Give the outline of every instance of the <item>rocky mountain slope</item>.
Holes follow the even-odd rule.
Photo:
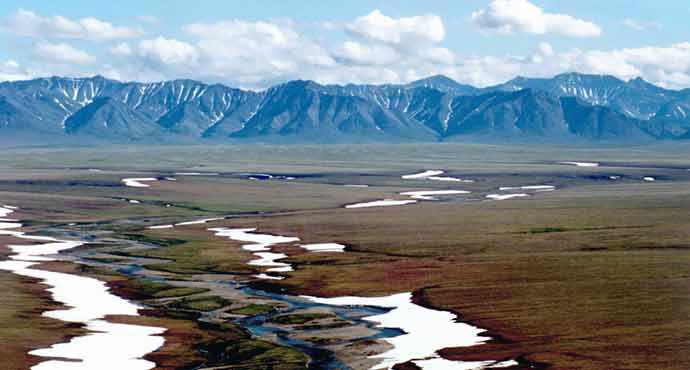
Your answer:
[[[503,84],[482,89],[458,83],[444,76],[434,76],[404,85],[321,85],[312,81],[291,81],[260,92],[248,91],[217,84],[211,85],[191,80],[177,80],[153,83],[119,82],[98,76],[90,78],[47,78],[0,83],[0,135],[6,138],[35,135],[43,140],[70,137],[83,137],[116,142],[172,140],[261,140],[276,139],[299,142],[360,141],[437,141],[468,137],[478,137],[498,140],[511,139],[620,141],[666,139],[684,139],[690,137],[690,91],[666,90],[639,79],[623,81],[611,76],[588,75],[570,73],[548,78],[516,78]]]

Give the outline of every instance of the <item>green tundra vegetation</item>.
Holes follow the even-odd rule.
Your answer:
[[[33,230],[61,228],[109,240],[74,253],[97,253],[83,259],[97,267],[81,271],[108,280],[116,293],[145,303],[150,309],[139,321],[169,327],[164,348],[149,356],[161,369],[195,365],[284,369],[303,368],[309,359],[300,350],[254,337],[229,317],[247,317],[281,310],[269,303],[241,302],[203,287],[203,279],[230,277],[260,289],[297,295],[338,296],[344,295],[373,296],[412,291],[418,304],[455,312],[462,320],[487,330],[496,339],[478,347],[444,349],[441,356],[455,360],[524,359],[536,366],[544,363],[558,369],[688,369],[690,361],[690,149],[679,144],[633,147],[544,147],[455,144],[291,146],[120,147],[72,150],[44,148],[14,149],[0,159],[0,202],[21,207],[17,214]],[[299,237],[303,243],[339,243],[347,245],[346,253],[310,253],[290,243],[273,247],[275,252],[286,253],[294,271],[282,274],[285,280],[259,281],[252,277],[263,270],[246,264],[254,258],[241,244],[213,234],[209,227],[256,227],[260,232]],[[0,304],[0,324],[18,329],[20,316],[10,314],[24,306],[41,307],[47,303],[25,282],[0,272],[15,299]],[[400,191],[464,189],[473,193],[398,207],[344,209],[345,204],[388,198],[404,199]],[[61,325],[45,321],[33,312],[20,317],[32,321],[32,332],[11,331],[14,361],[28,348],[47,344],[31,342],[44,330]],[[287,327],[344,325],[325,313],[299,313],[273,316],[270,323]],[[484,195],[497,192],[500,186],[553,185],[557,190],[504,201],[487,201]],[[147,260],[146,269],[167,279],[163,282],[115,273],[124,260]],[[401,179],[402,175],[429,169],[445,170],[449,176],[475,180],[465,183]],[[153,181],[147,189],[122,186],[122,177],[174,177],[176,181]],[[213,222],[162,229],[148,227],[212,217],[227,217]],[[283,174],[295,179],[250,180],[245,172]],[[601,166],[588,168],[556,164],[571,160],[598,162]],[[206,172],[208,176],[178,176],[175,172]],[[367,184],[366,188],[345,187],[344,184]],[[197,320],[214,316],[220,320]],[[642,181],[648,175],[657,181]]]

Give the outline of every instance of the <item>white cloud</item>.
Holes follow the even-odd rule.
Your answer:
[[[13,60],[8,60],[0,64],[0,81],[8,81],[25,80],[31,78],[31,74],[27,71],[21,68],[20,64]]]
[[[546,12],[542,9],[526,0],[493,0],[487,8],[473,12],[471,17],[474,24],[482,30],[504,33],[508,33],[551,34],[574,37],[593,37],[598,36],[602,33],[601,28],[592,22],[576,18],[569,15]]]
[[[340,48],[336,51],[336,55],[345,61],[353,64],[366,65],[388,65],[395,62],[400,59],[400,54],[394,49],[386,45],[366,44],[349,40],[344,42]]]
[[[41,58],[49,62],[80,64],[89,64],[95,62],[96,58],[83,50],[77,49],[70,45],[65,43],[58,43],[40,42],[34,46],[34,53]]]
[[[2,27],[5,31],[24,36],[47,39],[52,38],[93,40],[106,40],[131,38],[139,36],[141,32],[131,28],[120,26],[116,26],[110,23],[91,17],[82,18],[78,20],[72,20],[62,16],[43,17],[29,10],[20,9],[3,21]]]
[[[278,81],[297,77],[315,69],[329,68],[336,65],[336,61],[324,47],[297,32],[290,22],[282,24],[271,22],[251,22],[240,20],[230,20],[214,23],[199,23],[187,25],[184,29],[187,34],[197,39],[196,45],[199,51],[208,76],[231,77],[244,86],[256,86],[256,84],[264,84],[268,81]]]
[[[318,23],[318,25],[323,29],[329,31],[339,30],[339,25],[337,22],[333,21],[323,21]]]
[[[625,18],[621,23],[625,26],[631,29],[638,31],[653,30],[657,30],[661,29],[661,25],[659,23],[642,21],[630,18]]]
[[[601,74],[609,74],[625,80],[638,77],[667,88],[682,88],[690,86],[690,41],[663,47],[649,47],[603,50],[585,50],[573,49],[562,52],[556,52],[551,48],[540,44],[533,55],[521,57],[511,56],[493,57],[489,56],[465,58],[449,75],[463,82],[484,86],[500,83],[519,75],[538,77],[550,77],[556,74],[573,71],[582,73]]]
[[[351,34],[374,41],[390,44],[406,46],[408,45],[422,43],[437,43],[442,41],[445,36],[445,29],[442,19],[438,16],[433,14],[410,17],[404,17],[396,19],[389,17],[383,14],[377,9],[366,15],[357,18],[351,23],[347,25],[347,29]]]
[[[454,63],[455,59],[454,53],[438,44],[445,38],[445,28],[442,20],[439,16],[431,14],[410,17],[394,18],[384,15],[377,9],[368,14],[357,18],[346,26],[347,33],[355,37],[358,41],[346,40],[335,53],[347,62],[355,64],[372,66],[396,64],[405,69],[400,71],[398,75],[407,74],[409,69],[417,65],[426,65],[433,64],[448,65]]]
[[[194,46],[185,42],[173,39],[168,39],[161,36],[154,39],[141,40],[138,46],[138,52],[140,56],[154,62],[164,65],[176,65],[187,66],[195,64],[198,60],[198,51]]]
[[[125,42],[122,42],[114,46],[109,49],[110,53],[116,56],[119,56],[124,57],[129,56],[133,54],[133,51],[129,44]]]
[[[312,79],[324,83],[402,83],[435,74],[444,74],[461,82],[482,86],[501,83],[518,75],[540,77],[549,77],[559,73],[574,71],[584,73],[611,74],[623,79],[640,76],[649,81],[670,88],[690,87],[690,42],[661,46],[603,50],[556,49],[546,42],[535,43],[534,50],[523,55],[457,55],[443,45],[445,33],[442,19],[434,14],[396,19],[375,11],[336,26],[344,32],[345,39],[331,42],[306,36],[299,31],[299,25],[288,20],[260,21],[229,20],[212,23],[195,23],[184,26],[184,33],[176,39],[163,36],[141,40],[70,44],[41,40],[34,47],[35,60],[0,63],[0,79],[6,80],[56,74],[78,76],[98,73],[119,79],[147,81],[180,78],[193,78],[211,82],[221,82],[233,86],[259,89],[291,79]],[[83,24],[53,17],[50,23],[64,35],[78,34]],[[524,32],[532,26],[511,24],[504,32]],[[94,56],[111,55],[106,65]],[[559,29],[549,26],[535,31],[554,32]],[[527,19],[517,11],[512,11],[517,20]],[[538,17],[553,17],[539,9]],[[489,6],[481,17],[491,11]],[[99,28],[91,24],[90,29]],[[489,29],[498,30],[498,26]]]

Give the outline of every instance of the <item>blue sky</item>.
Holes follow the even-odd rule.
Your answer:
[[[690,4],[686,1],[665,1],[661,2],[610,0],[550,1],[546,0],[380,1],[241,1],[201,0],[193,2],[179,0],[110,2],[78,0],[69,1],[4,0],[0,5],[0,81],[51,75],[81,76],[99,74],[118,79],[155,80],[178,78],[192,78],[256,89],[294,78],[312,79],[326,83],[364,82],[369,83],[404,82],[440,72],[462,82],[485,85],[501,82],[517,75],[546,76],[569,71],[612,74],[624,79],[640,76],[657,84],[675,88],[690,87]]]

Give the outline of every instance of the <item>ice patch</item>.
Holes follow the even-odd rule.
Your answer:
[[[555,190],[555,186],[547,185],[528,185],[530,186],[509,187],[500,187],[499,189],[500,191],[521,190],[536,190],[534,191],[543,190]]]
[[[311,252],[344,252],[345,246],[340,244],[334,243],[319,243],[315,244],[304,244],[299,246]]]
[[[23,226],[18,223],[10,223],[2,222],[0,226],[0,235],[7,235],[29,240],[47,242],[42,244],[26,245],[7,245],[15,254],[10,256],[10,260],[0,262],[0,270],[7,270],[19,275],[40,279],[43,284],[50,286],[47,290],[52,294],[52,299],[67,307],[56,310],[45,312],[41,315],[63,321],[84,324],[89,333],[72,339],[68,342],[55,344],[50,347],[31,351],[29,354],[52,359],[33,366],[31,370],[82,370],[93,369],[116,370],[123,369],[146,370],[156,367],[154,363],[142,358],[162,346],[165,340],[159,335],[165,332],[166,328],[111,323],[102,319],[110,315],[138,316],[139,307],[132,303],[110,293],[107,286],[104,282],[91,278],[30,268],[38,262],[55,260],[49,257],[62,251],[80,246],[83,242],[59,240],[51,237],[27,235],[23,232],[11,230]]]
[[[599,165],[599,163],[593,162],[580,162],[567,161],[563,162],[559,162],[559,164],[572,165],[580,167],[598,167]]]
[[[126,178],[121,180],[124,184],[125,186],[142,188],[143,187],[150,187],[149,183],[148,185],[143,182],[149,182],[156,181],[159,179],[155,178]]]
[[[224,228],[211,228],[210,231],[214,232],[216,236],[226,237],[233,240],[252,243],[242,245],[242,249],[249,251],[259,258],[248,262],[249,265],[264,267],[269,267],[266,272],[287,272],[292,271],[291,265],[277,261],[288,256],[284,254],[271,252],[271,247],[276,244],[295,242],[299,241],[299,238],[255,233],[255,228],[234,229]],[[268,275],[264,274],[254,276],[265,279]]]
[[[399,195],[405,195],[417,200],[436,200],[438,199],[432,196],[439,195],[450,195],[465,194],[469,194],[469,191],[455,190],[437,190],[435,191],[418,191],[404,192]]]
[[[495,200],[505,200],[515,198],[526,197],[530,196],[528,194],[520,193],[516,194],[492,194],[486,195],[486,199],[487,198]]]
[[[474,183],[475,181],[474,180],[455,178],[456,177],[442,176],[430,176],[426,179],[437,181],[461,182],[464,183]]]
[[[188,225],[205,224],[205,223],[215,221],[222,220],[225,218],[219,217],[217,218],[209,218],[191,221],[183,222],[175,224],[174,226],[184,226]]]
[[[383,199],[385,200],[380,200],[368,202],[359,203],[346,205],[345,208],[351,208],[349,209],[360,208],[378,207],[389,206],[396,206],[403,205],[412,204],[417,202],[417,200],[403,200]]]
[[[433,365],[452,363],[457,365],[463,362],[446,361],[440,358],[436,352],[444,348],[455,347],[466,347],[481,344],[491,339],[480,335],[484,330],[464,323],[458,322],[455,314],[448,312],[429,309],[412,303],[412,293],[402,293],[384,297],[341,297],[331,298],[303,297],[316,303],[338,306],[371,306],[391,309],[387,313],[363,318],[376,324],[378,328],[396,328],[402,330],[405,334],[383,339],[394,347],[383,353],[369,357],[381,361],[371,369],[392,369],[394,365],[417,360],[423,369],[444,369]]]
[[[0,217],[5,217],[14,212],[14,209],[10,208],[10,206],[4,205],[1,207],[0,208]]]
[[[426,170],[426,171],[419,173],[400,176],[404,179],[423,179],[434,176],[438,176],[444,173],[444,171],[440,170]]]
[[[167,224],[165,225],[161,225],[149,226],[148,229],[165,229],[172,228],[175,226],[172,224]]]

